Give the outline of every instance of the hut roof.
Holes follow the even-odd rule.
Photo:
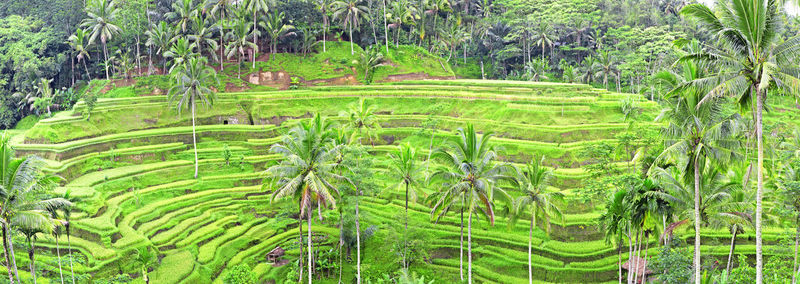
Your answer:
[[[278,246],[274,248],[274,249],[267,253],[267,255],[276,256],[282,256],[285,254],[285,250],[283,249],[279,246]]]
[[[634,268],[636,273],[640,275],[648,275],[653,273],[651,270],[647,269],[647,264],[648,264],[646,260],[637,256],[635,256],[621,266],[623,267],[622,268],[630,271],[633,269],[630,269],[632,260],[637,266],[639,266]]]

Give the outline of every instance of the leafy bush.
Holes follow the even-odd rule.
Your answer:
[[[256,277],[249,266],[244,264],[241,264],[227,270],[224,274],[223,279],[223,283],[228,284],[252,284],[256,283]]]

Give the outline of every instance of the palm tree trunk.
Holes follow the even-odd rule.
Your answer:
[[[464,212],[465,197],[462,196],[462,202],[460,212],[461,219],[460,230],[460,264],[459,268],[460,276],[460,280],[462,281],[464,280],[463,273],[463,259],[464,251],[463,253],[464,231]]]
[[[75,82],[75,61],[74,57],[71,56],[71,85],[74,86]]]
[[[726,267],[727,275],[729,276],[731,271],[732,265],[732,256],[734,252],[735,246],[735,239],[738,231],[735,225],[734,226],[732,230],[732,234],[730,250],[728,258]]]
[[[798,248],[800,245],[800,215],[797,220],[796,226],[797,226],[796,230],[795,243],[795,250],[793,263],[792,284],[797,284],[797,275],[796,271],[798,271],[798,265],[797,267],[798,259]]]
[[[302,246],[303,242],[303,234],[302,227],[303,223],[302,212],[302,204],[300,204],[298,214],[298,218],[299,240],[299,248],[300,252],[299,257],[299,276],[298,283],[302,283],[304,267],[303,262],[303,250]]]
[[[312,262],[313,264],[312,257],[312,252],[311,248],[312,244],[312,234],[311,229],[312,213],[313,211],[310,207],[307,213],[308,235],[307,245],[308,255],[308,283],[311,284],[312,282]]]
[[[5,256],[6,266],[10,282],[10,283],[14,284],[14,279],[12,273],[11,258],[10,260],[9,240],[7,234],[7,229],[5,224],[2,225],[3,242],[4,256]]]
[[[617,232],[619,235],[619,241],[617,245],[618,259],[618,274],[619,284],[622,284],[622,259],[621,255],[622,247],[622,239],[621,232]]]
[[[252,68],[255,68],[256,54],[257,49],[258,51],[257,34],[257,23],[256,25],[257,20],[256,15],[257,9],[254,9],[253,14],[253,37],[254,35],[253,42],[254,46],[252,56]]]
[[[193,141],[194,149],[195,163],[195,167],[194,178],[197,179],[198,175],[198,171],[199,165],[197,148],[196,141],[195,119],[195,112],[196,106],[193,101],[192,104],[192,127]]]
[[[700,284],[701,278],[701,271],[700,246],[701,242],[700,237],[700,180],[700,170],[698,161],[695,156],[694,165],[694,182],[695,186],[694,199],[694,212],[695,218],[694,222],[695,227],[694,254],[694,263],[695,283]]]
[[[648,262],[649,242],[649,235],[646,239],[645,237],[645,256],[643,262],[644,260],[644,269],[643,269],[641,277],[642,283],[646,283],[646,274]]]
[[[89,72],[88,67],[85,60],[81,60],[83,61],[83,66],[84,64],[85,71],[87,75],[87,78],[90,82],[92,79],[92,78]]]
[[[629,257],[628,259],[629,263],[629,267],[628,272],[626,276],[628,284],[632,283],[632,278],[633,274],[631,269],[630,268],[630,262],[633,258],[633,237],[631,229],[632,225],[632,221],[628,221],[628,232],[627,236],[628,240],[628,251]]]
[[[639,231],[636,235],[636,239],[634,247],[634,254],[633,252],[634,257],[630,261],[629,259],[630,266],[629,273],[631,273],[632,271],[633,277],[633,283],[637,283],[638,275],[639,255],[639,251],[641,246],[641,242],[640,238],[641,234],[641,229],[639,229]]]
[[[107,63],[108,61],[108,56],[107,45],[104,41],[103,46],[103,50],[106,62]],[[106,64],[105,65],[106,80],[110,80],[109,72],[108,68],[108,64]]]
[[[220,27],[220,41],[219,47],[220,55],[219,59],[220,63],[220,71],[224,71],[224,67],[225,59],[223,54],[224,52],[224,45],[223,41],[224,41],[223,37],[224,37],[223,31],[223,27],[221,25]],[[222,10],[220,10],[220,16],[222,19]]]
[[[388,29],[388,25],[386,17],[386,0],[383,0],[383,11],[384,25],[385,37],[386,55],[388,58],[389,54]]]
[[[357,251],[357,270],[356,274],[357,280],[357,284],[361,284],[361,274],[360,241],[360,236],[361,230],[360,232],[359,209],[359,195],[357,191],[356,195],[355,206],[355,221],[356,229]]]
[[[11,264],[13,265],[13,269],[14,275],[18,283],[22,283],[20,279],[16,262],[15,257],[14,247],[13,243],[11,239],[10,232],[8,227],[6,227],[4,233],[7,238],[8,242],[8,246],[9,254],[11,257]]]
[[[763,187],[763,134],[762,124],[763,94],[758,85],[756,88],[758,89],[756,99],[756,122],[757,142],[758,158],[756,206],[756,259],[756,284],[763,284],[763,266],[762,243],[762,209]]]
[[[59,271],[61,282],[62,284],[64,283],[63,278],[62,266],[61,264],[60,249],[59,244],[58,235],[55,235],[56,240],[57,256],[58,261]]]
[[[72,256],[71,251],[71,245],[70,234],[69,223],[65,226],[66,228],[66,230],[68,242],[68,252],[70,260],[70,268],[71,272],[72,284],[75,284],[74,272]]]
[[[33,241],[29,237],[28,239],[29,245],[29,249],[28,254],[30,262],[30,272],[32,276],[33,280],[33,283],[36,284],[37,282],[35,270],[35,258],[34,253],[35,249]]]
[[[349,28],[349,38],[351,50],[351,55],[355,54],[354,53],[353,43],[352,32],[352,23],[350,23]]]
[[[343,225],[343,214],[339,214],[340,216],[340,220],[339,225],[340,229],[339,246],[339,279],[337,283],[341,284],[342,283],[341,278],[342,280],[342,249],[344,244],[344,240],[342,236],[344,236]]]
[[[404,239],[404,245],[403,262],[404,268],[408,269],[407,258],[407,249],[408,227],[408,205],[409,195],[408,197],[409,189],[409,185],[407,181],[405,183],[405,231],[406,235]]]
[[[472,284],[472,257],[471,232],[472,218],[472,214],[471,210],[468,210],[468,251],[467,255],[468,259],[468,283]]]
[[[532,232],[535,226],[536,219],[535,218],[536,206],[535,202],[533,205],[533,209],[531,213],[531,221],[529,231],[528,253],[528,257],[529,283],[532,284]]]

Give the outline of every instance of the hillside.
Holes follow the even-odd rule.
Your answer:
[[[231,92],[219,93],[214,108],[198,111],[198,142],[201,178],[192,179],[191,117],[185,112],[180,116],[168,106],[164,96],[125,96],[100,99],[88,120],[83,115],[85,103],[78,103],[73,109],[41,121],[13,138],[18,154],[36,154],[46,159],[46,170],[63,176],[67,182],[56,190],[82,200],[72,215],[72,245],[81,260],[75,264],[75,273],[92,274],[95,279],[115,276],[118,270],[139,276],[133,260],[139,247],[156,247],[160,263],[150,275],[153,283],[220,283],[224,268],[244,263],[251,264],[260,280],[281,280],[293,265],[275,267],[264,262],[265,254],[277,246],[284,247],[291,262],[298,257],[296,207],[287,201],[270,201],[271,188],[261,188],[261,171],[280,158],[268,150],[291,126],[317,112],[343,122],[338,114],[362,98],[376,110],[381,126],[372,145],[367,147],[377,169],[388,167],[387,154],[401,143],[409,143],[424,153],[454,136],[454,130],[471,122],[479,131],[494,131],[501,159],[516,164],[527,163],[533,155],[544,155],[556,174],[552,187],[566,194],[570,207],[565,209],[564,223],[555,222],[549,235],[538,229],[534,234],[534,270],[541,282],[616,282],[617,257],[616,248],[605,242],[597,221],[602,209],[583,205],[579,189],[588,175],[580,165],[590,162],[581,150],[601,142],[616,143],[618,134],[629,128],[632,121],[625,121],[620,105],[626,100],[636,101],[640,111],[633,122],[652,135],[661,126],[653,122],[661,107],[639,95],[614,93],[578,84],[464,80],[447,81],[406,81],[368,86],[320,86],[296,90]],[[521,283],[527,280],[527,238],[529,222],[524,218],[513,224],[503,216],[491,227],[485,219],[473,223],[474,274],[480,282]],[[397,259],[385,252],[392,250],[393,231],[403,227],[396,217],[403,212],[403,193],[380,194],[386,186],[396,183],[381,169],[374,176],[376,187],[361,199],[362,228],[373,225],[378,229],[374,237],[366,241],[362,256],[364,278],[376,279],[398,270]],[[415,262],[410,270],[445,283],[458,279],[459,219],[453,212],[435,225],[430,219],[430,207],[419,200],[409,207],[412,227],[425,233],[431,247],[427,261]],[[312,229],[323,249],[334,247],[339,238],[338,213],[329,210],[323,221],[315,220]],[[723,230],[704,230],[703,254],[727,255],[730,234]],[[752,254],[754,249],[747,230],[736,248],[737,253]],[[783,229],[771,228],[764,231],[768,247],[772,247]],[[781,112],[780,121],[800,121],[797,111]],[[53,255],[41,255],[38,264],[52,271]],[[37,246],[55,248],[52,236],[42,236]],[[344,278],[354,278],[353,263],[345,263]],[[613,165],[624,169],[629,163],[621,157]],[[229,165],[222,156],[225,151],[232,153]],[[794,107],[787,100],[777,109]],[[321,282],[335,283],[335,276]],[[694,234],[681,229],[679,235]],[[430,131],[431,121],[435,121],[435,130]],[[650,247],[651,255],[660,249]],[[18,261],[26,259],[19,251]]]

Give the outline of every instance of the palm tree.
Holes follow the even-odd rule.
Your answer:
[[[321,32],[323,36],[323,41],[322,39],[323,47],[323,52],[327,52],[326,45],[326,41],[328,31],[330,24],[329,16],[328,13],[331,7],[331,0],[316,0],[315,2],[317,7],[322,15],[322,30]]]
[[[593,77],[595,73],[596,69],[596,60],[593,56],[589,55],[582,60],[581,65],[581,79],[583,83],[590,84],[593,82]]]
[[[290,130],[289,134],[282,137],[281,142],[271,146],[269,151],[283,156],[282,162],[267,169],[262,173],[267,177],[273,179],[277,187],[273,192],[271,201],[292,196],[298,203],[301,216],[305,215],[307,219],[308,231],[308,282],[312,283],[312,276],[311,223],[314,201],[336,208],[336,199],[340,191],[332,183],[344,181],[352,185],[346,178],[336,173],[335,169],[340,166],[336,159],[343,146],[331,144],[335,135],[332,124],[318,114],[310,121],[303,122]]]
[[[493,226],[495,216],[493,198],[500,198],[508,204],[512,203],[510,196],[495,184],[502,181],[512,181],[513,177],[509,174],[514,171],[513,167],[506,165],[498,165],[493,161],[498,157],[490,143],[493,134],[487,133],[479,136],[471,124],[464,128],[458,128],[458,139],[450,142],[448,149],[436,149],[432,157],[442,163],[429,178],[434,179],[441,179],[443,183],[440,192],[433,196],[435,201],[432,210],[432,217],[438,220],[446,214],[453,205],[460,201],[464,203],[464,208],[468,216],[467,244],[468,248],[468,282],[472,283],[472,244],[471,240],[472,216],[477,213],[485,216]]]
[[[245,51],[249,48],[254,49],[256,48],[254,43],[247,41],[250,34],[250,26],[245,22],[243,18],[239,18],[227,35],[228,40],[227,53],[226,57],[229,59],[235,55],[238,55],[238,62],[237,66],[238,70],[237,74],[237,78],[241,78],[241,72],[242,58],[245,54]]]
[[[683,175],[686,180],[695,182],[695,259],[695,279],[699,284],[700,278],[700,221],[700,216],[701,172],[707,163],[720,164],[732,159],[735,154],[734,150],[739,147],[738,137],[741,127],[738,122],[738,116],[725,117],[720,103],[699,104],[702,95],[698,90],[686,90],[679,94],[671,92],[671,97],[665,98],[671,103],[671,107],[664,109],[657,120],[668,121],[668,125],[663,131],[667,147],[656,159],[655,166],[669,159],[679,160],[682,172],[691,174]]]
[[[121,32],[121,30],[118,26],[114,24],[117,14],[117,9],[113,0],[100,0],[91,2],[93,5],[86,6],[86,11],[88,18],[84,20],[81,26],[85,27],[91,30],[88,44],[94,44],[98,38],[99,38],[103,48],[103,52],[107,62],[109,60],[109,56],[107,46],[107,42],[112,39],[113,36]],[[110,79],[108,68],[106,65],[106,80]]]
[[[375,113],[375,109],[374,105],[367,105],[364,98],[360,97],[357,104],[350,105],[347,111],[340,113],[340,117],[347,117],[348,121],[346,127],[353,130],[353,135],[362,138],[365,136],[369,139],[370,144],[374,146],[373,137],[377,137],[377,133],[381,127],[378,121],[378,117]],[[356,141],[355,137],[353,137],[352,141]]]
[[[608,77],[613,75],[618,74],[617,63],[615,57],[608,52],[610,51],[604,50],[599,52],[597,60],[595,63],[596,67],[595,68],[597,75],[602,73],[603,79],[603,83],[606,89],[609,89],[608,82]]]
[[[68,253],[70,260],[70,268],[72,283],[74,284],[75,280],[73,262],[72,254],[71,241],[70,237],[71,233],[70,226],[70,222],[72,206],[65,206],[57,208],[62,211],[61,212],[63,219],[63,225],[64,225],[68,243]],[[64,194],[62,198],[63,199],[73,204],[76,202],[71,196],[71,191],[67,190]]]
[[[193,32],[187,36],[187,40],[194,41],[194,44],[197,49],[197,53],[201,55],[203,54],[204,46],[207,46],[210,51],[209,54],[215,61],[219,61],[214,50],[218,48],[218,43],[214,39],[213,30],[207,26],[208,22],[208,19],[204,18],[200,15],[198,15],[192,19],[194,19],[193,24]]]
[[[141,247],[136,252],[136,256],[134,260],[136,264],[140,266],[142,273],[142,277],[146,284],[150,283],[148,275],[148,271],[157,261],[156,257],[147,247]]]
[[[269,5],[274,3],[270,0],[246,0],[246,10],[252,12],[253,26],[252,24],[253,42],[252,48],[253,48],[252,68],[255,68],[256,54],[258,51],[258,37],[259,33],[257,25],[258,15],[260,13],[266,14],[269,10]]]
[[[526,165],[526,170],[519,172],[517,178],[518,190],[523,194],[515,200],[515,217],[523,214],[523,211],[530,208],[531,220],[529,232],[528,257],[529,283],[533,283],[532,258],[532,234],[538,219],[542,219],[545,223],[546,232],[550,230],[551,216],[563,220],[563,214],[556,203],[563,199],[563,194],[556,192],[552,192],[547,190],[552,175],[552,171],[543,167],[544,157],[540,160],[534,159]]]
[[[195,169],[194,178],[198,178],[198,170],[199,164],[197,152],[195,124],[196,110],[198,102],[208,107],[212,106],[216,97],[215,92],[209,88],[213,84],[219,84],[215,71],[210,67],[206,66],[207,60],[203,57],[198,57],[192,56],[183,65],[178,67],[177,71],[174,76],[175,82],[168,92],[169,104],[176,104],[179,116],[182,109],[186,108],[191,111],[192,119],[193,141],[195,156]]]
[[[170,74],[177,69],[175,68],[180,68],[184,66],[191,58],[200,56],[196,52],[195,54],[194,50],[197,46],[195,44],[183,37],[179,37],[172,45],[169,50],[163,53],[164,57],[173,58],[173,63],[169,70]]]
[[[33,279],[33,283],[36,284],[35,261],[34,253],[35,249],[35,243],[36,235],[44,231],[37,226],[31,228],[23,227],[19,227],[18,230],[24,235],[27,242],[27,251],[29,259],[29,267],[31,275]]]
[[[619,283],[622,284],[622,256],[621,252],[623,244],[623,236],[628,227],[630,217],[629,210],[629,205],[626,201],[628,200],[628,190],[621,189],[616,191],[608,201],[605,207],[606,210],[600,218],[600,222],[604,230],[605,240],[607,243],[616,242],[617,246],[618,260],[618,275]]]
[[[364,71],[364,79],[367,84],[371,84],[372,80],[373,71],[379,66],[383,66],[384,58],[383,54],[379,52],[377,47],[370,46],[359,55],[359,59],[353,61],[354,64]]]
[[[220,54],[219,55],[220,68],[224,71],[224,38],[225,30],[227,27],[227,19],[226,15],[230,12],[230,10],[236,2],[236,0],[207,0],[206,7],[210,7],[209,13],[217,19],[216,27],[219,32],[219,41],[218,45]],[[219,13],[218,17],[215,15]]]
[[[539,27],[535,31],[533,40],[535,40],[535,44],[541,46],[542,50],[541,53],[541,59],[544,60],[545,52],[545,47],[552,47],[554,43],[553,42],[553,37],[551,29],[551,24],[545,21],[539,22]]]
[[[288,36],[293,36],[297,34],[291,31],[296,28],[292,25],[284,23],[285,15],[283,11],[279,13],[276,11],[271,14],[267,14],[265,18],[264,16],[260,24],[270,38],[270,50],[273,58],[277,50],[277,46],[278,40]]]
[[[368,14],[368,9],[366,6],[362,5],[360,0],[340,0],[332,3],[333,17],[339,19],[345,27],[349,29],[349,37],[351,48],[351,55],[355,54],[354,53],[352,32],[353,28],[358,28],[360,23],[361,18],[366,18]]]
[[[80,28],[77,28],[74,34],[70,35],[68,39],[68,43],[76,53],[75,57],[80,65],[81,61],[84,66],[87,77],[90,81],[92,79],[87,67],[85,59],[91,58],[87,49],[88,45],[87,40],[88,35],[87,31]]]
[[[421,188],[419,181],[424,170],[423,168],[416,163],[416,152],[414,148],[407,144],[402,144],[398,149],[395,155],[389,154],[389,157],[391,161],[390,170],[393,176],[400,181],[387,189],[405,188],[405,230],[408,231],[408,205],[409,199],[413,201],[417,200],[417,192],[415,192]],[[405,252],[403,262],[405,269],[408,265]]]
[[[11,243],[11,231],[15,228],[36,228],[49,233],[55,224],[47,213],[46,209],[72,205],[67,201],[61,198],[47,199],[38,199],[42,192],[51,188],[61,179],[57,176],[47,175],[42,172],[44,161],[36,156],[29,156],[25,158],[15,158],[10,143],[10,136],[4,132],[0,138],[0,189],[0,196],[2,196],[2,203],[0,203],[0,225],[2,225],[4,254],[5,255],[9,280],[13,283],[15,278],[21,284],[17,269],[13,247]]]
[[[784,166],[781,177],[779,179],[778,186],[781,190],[784,203],[795,216],[795,226],[798,228],[795,236],[795,251],[793,263],[793,276],[792,283],[797,284],[797,271],[799,271],[798,264],[798,247],[800,244],[800,164],[795,162],[793,163],[788,163]]]
[[[164,15],[166,19],[174,21],[175,26],[180,28],[181,33],[187,33],[191,23],[193,19],[199,15],[199,11],[195,5],[194,0],[176,0],[172,4],[172,11],[167,13]]]
[[[770,89],[781,89],[793,94],[800,94],[800,74],[797,68],[797,59],[800,55],[800,37],[796,36],[783,42],[781,35],[782,0],[741,0],[725,1],[717,0],[714,12],[708,7],[702,4],[688,5],[681,10],[682,15],[695,19],[708,31],[711,38],[720,43],[718,46],[706,45],[703,51],[685,56],[683,60],[696,59],[709,63],[709,66],[720,66],[723,70],[706,79],[692,81],[686,86],[697,85],[704,86],[707,91],[705,101],[725,95],[738,97],[739,106],[751,108],[755,98],[755,118],[758,154],[757,171],[756,218],[756,283],[761,284],[763,280],[762,225],[763,173],[763,142],[762,115],[764,99]]]
[[[145,43],[146,46],[156,48],[156,53],[161,55],[163,63],[162,75],[167,73],[167,64],[168,58],[167,54],[170,46],[171,46],[175,39],[174,34],[172,27],[165,22],[161,21],[158,25],[154,25],[148,30],[145,33],[148,37]]]
[[[60,226],[54,226],[52,233],[55,239],[56,243],[57,255],[59,271],[60,278],[62,284],[64,283],[63,279],[63,274],[61,260],[59,238],[62,232],[60,229]],[[48,208],[48,213],[50,213],[51,219],[57,221],[59,225],[65,225],[66,222],[59,219],[58,212],[64,208]]]

